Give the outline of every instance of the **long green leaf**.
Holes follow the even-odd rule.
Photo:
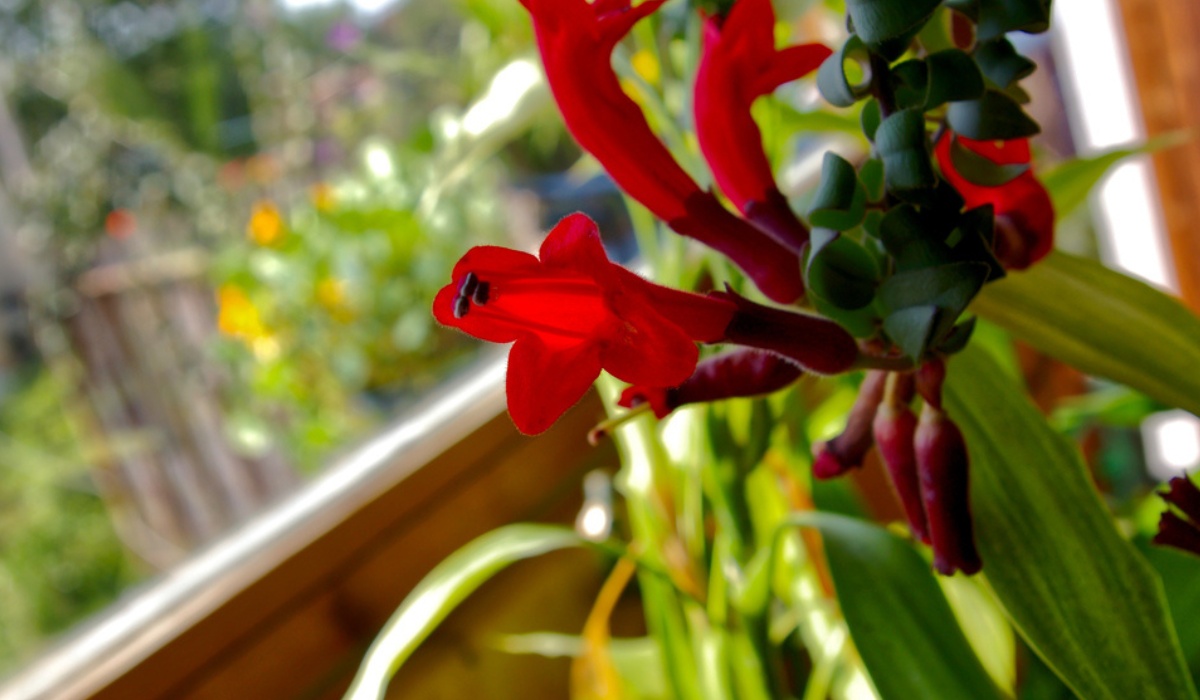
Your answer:
[[[909,700],[913,698],[1002,698],[972,650],[928,565],[906,541],[880,528],[853,518],[822,512],[796,522],[815,525],[822,534],[840,604],[856,646],[882,699]]]
[[[1057,218],[1066,217],[1086,201],[1088,196],[1097,183],[1119,162],[1130,156],[1151,153],[1180,143],[1186,139],[1176,132],[1155,138],[1139,147],[1111,149],[1091,157],[1071,159],[1056,166],[1040,176],[1050,194]]]
[[[1166,606],[1161,582],[1144,559],[1120,536],[1092,484],[1074,445],[1053,430],[1013,382],[982,349],[970,348],[951,361],[947,397],[949,412],[967,438],[972,468],[971,496],[977,536],[987,580],[1023,637],[1044,661],[1082,698],[1183,700],[1198,697],[1183,660]]]
[[[1200,320],[1175,299],[1143,283],[1106,268],[1096,262],[1056,251],[1025,272],[1011,272],[1005,279],[987,285],[971,306],[975,312],[1035,347],[1086,372],[1125,384],[1163,403],[1200,415]]]
[[[349,700],[378,700],[384,697],[391,677],[420,644],[455,607],[481,585],[510,564],[553,551],[582,545],[583,541],[571,530],[559,527],[532,525],[511,525],[486,534],[472,541],[436,566],[409,595],[393,615],[371,647],[345,697]]]

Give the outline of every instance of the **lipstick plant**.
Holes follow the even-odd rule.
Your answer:
[[[772,1],[521,0],[532,23],[548,83],[568,131],[629,197],[654,215],[662,229],[638,231],[648,258],[680,254],[652,282],[609,260],[587,213],[571,214],[552,228],[537,254],[489,245],[466,251],[433,304],[436,320],[485,341],[511,344],[507,372],[508,409],[518,429],[530,435],[546,430],[596,383],[612,415],[591,437],[615,439],[625,461],[614,482],[624,501],[611,536],[540,526],[513,526],[480,539],[449,559],[411,595],[375,643],[351,691],[352,697],[379,697],[392,673],[457,601],[503,565],[555,549],[587,545],[620,559],[613,582],[635,571],[653,655],[653,671],[632,671],[588,636],[575,663],[574,697],[767,698],[879,695],[888,698],[1010,697],[1025,692],[1032,668],[1042,668],[1049,683],[1081,697],[1190,698],[1197,694],[1176,631],[1161,579],[1099,496],[1078,449],[1034,408],[1007,356],[1005,332],[1090,374],[1127,385],[1164,405],[1200,412],[1200,321],[1176,301],[1094,262],[1053,250],[1057,211],[1078,205],[1046,188],[1029,141],[1040,132],[1021,81],[1037,68],[1011,37],[1049,29],[1050,0],[844,0],[841,37],[788,38]],[[824,152],[819,178],[807,193],[781,185],[780,113],[815,125],[815,114],[860,132],[859,147]],[[1197,551],[1197,488],[1184,478],[1171,485],[1159,543]],[[649,44],[666,48],[657,59],[674,82],[651,85],[628,59]],[[1112,158],[1074,162],[1055,182],[1086,191]],[[799,113],[779,90],[819,92],[823,107]],[[701,274],[672,276],[702,247]],[[874,498],[858,502],[845,477]],[[675,234],[703,246],[673,246]],[[668,440],[658,421],[679,426]],[[828,27],[827,9],[809,8]]]

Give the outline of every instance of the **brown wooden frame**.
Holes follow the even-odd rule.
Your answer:
[[[533,439],[518,435],[504,411],[501,362],[493,361],[487,368],[410,413],[409,418],[352,453],[300,492],[155,582],[135,592],[1,687],[0,697],[22,700],[45,697],[102,699],[212,697],[336,697],[345,688],[367,645],[407,592],[435,564],[474,537],[509,522],[531,520],[569,522],[578,508],[581,476],[596,465],[616,466],[612,446],[591,449],[583,439],[587,429],[603,414],[593,393],[546,434]],[[574,559],[543,582],[564,575],[598,584],[600,573],[593,556],[589,567]],[[580,600],[568,605],[573,616],[586,612],[587,585]],[[548,591],[519,587],[540,600],[543,608]]]

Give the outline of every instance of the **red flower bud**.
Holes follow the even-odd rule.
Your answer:
[[[874,439],[897,494],[903,506],[910,529],[915,536],[927,545],[930,541],[926,517],[922,500],[914,447],[914,435],[917,425],[917,417],[906,404],[891,405],[884,401],[877,410],[873,424]]]
[[[934,567],[942,575],[952,575],[957,569],[968,575],[979,572],[982,563],[975,544],[969,500],[969,462],[965,443],[961,432],[941,411],[926,403],[915,433],[914,446],[923,502],[934,554]]]
[[[739,349],[708,358],[697,365],[694,374],[678,387],[668,388],[641,386],[631,386],[623,392],[618,402],[623,407],[630,408],[648,402],[657,417],[662,418],[680,406],[695,403],[702,403],[737,397],[748,397],[772,393],[793,383],[803,374],[803,370],[791,361],[771,353],[748,349]]]
[[[837,477],[851,469],[860,467],[865,456],[873,443],[872,432],[872,422],[883,396],[887,373],[882,371],[869,371],[861,384],[858,396],[847,418],[847,424],[842,433],[828,442],[818,443],[814,446],[813,476],[819,479]]]
[[[835,322],[821,317],[758,304],[731,291],[711,293],[711,297],[733,302],[738,309],[725,330],[725,341],[772,352],[794,360],[806,370],[825,375],[837,374],[849,370],[858,357],[858,346],[853,337]]]
[[[946,374],[945,362],[940,358],[935,358],[922,364],[915,374],[916,388],[924,400],[935,408],[941,410],[942,388]]]
[[[1200,489],[1186,475],[1170,479],[1168,492],[1159,495],[1168,503],[1179,509],[1187,517],[1182,517],[1169,510],[1163,513],[1160,519],[1157,533],[1152,540],[1154,544],[1167,546],[1200,555]]]

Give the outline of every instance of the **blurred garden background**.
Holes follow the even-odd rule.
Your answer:
[[[46,640],[287,493],[341,449],[472,358],[475,342],[437,327],[428,311],[433,295],[464,248],[484,241],[529,245],[562,190],[579,190],[575,180],[554,176],[577,158],[543,87],[520,4],[467,0],[454,2],[217,0],[189,2],[110,0],[7,0],[0,4],[0,347],[0,673],[12,670]],[[611,187],[598,180],[581,193],[621,207]]]
[[[581,208],[601,223],[612,257],[627,262],[636,254],[631,222],[651,220],[643,209],[626,206],[614,186],[568,137],[543,81],[527,13],[516,0],[0,0],[0,538],[0,677],[14,672],[50,640],[289,494],[337,456],[478,356],[478,343],[434,323],[429,305],[464,249],[487,242],[529,248],[562,215]],[[1082,439],[1093,472],[1116,512],[1153,522],[1147,501],[1156,479],[1145,471],[1140,423],[1162,407],[1134,391],[1093,381],[1020,348],[1011,354],[1058,430]],[[809,86],[755,109],[789,193],[811,188],[826,144],[865,153],[857,113],[823,111]],[[658,58],[679,48],[664,38],[684,31],[689,3],[670,3],[659,14],[657,35],[644,21],[617,53],[616,68],[630,94],[640,94],[656,128],[684,110],[684,67]],[[1034,145],[1049,164],[1075,154],[1047,38],[1030,38],[1022,48],[1046,67],[1029,80],[1044,133]],[[1086,205],[1087,191],[1125,151],[1063,173],[1060,207],[1059,246],[1092,258],[1100,253]],[[776,2],[797,33],[843,32],[826,0]],[[853,382],[828,383],[827,424],[839,421],[854,394]],[[668,272],[689,285],[705,276],[701,266]],[[1172,467],[1194,465],[1200,456],[1185,453]],[[1162,566],[1187,568],[1192,562],[1167,558]]]

